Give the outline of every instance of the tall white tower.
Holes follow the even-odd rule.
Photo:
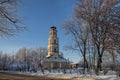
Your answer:
[[[56,26],[55,28],[54,26],[50,28],[50,34],[48,40],[48,52],[46,58],[45,57],[43,61],[44,63],[44,68],[48,69],[52,68],[50,69],[56,69],[67,68],[67,60],[60,54],[59,53],[59,43],[57,35],[57,31]]]
[[[56,26],[55,28],[54,26],[50,28],[50,35],[48,39],[48,53],[46,57],[53,57],[58,58],[59,56],[59,41],[58,40]]]

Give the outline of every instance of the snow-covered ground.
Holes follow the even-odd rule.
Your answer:
[[[43,76],[52,77],[57,78],[61,78],[73,80],[120,80],[120,77],[117,77],[115,72],[113,71],[108,71],[108,72],[105,76],[102,71],[101,73],[100,71],[100,75],[98,76],[93,73],[93,72],[90,74],[80,74],[73,72],[75,73],[68,73],[67,71],[65,75],[63,72],[58,72],[60,73],[53,71],[55,72],[51,72],[45,71],[45,74],[43,74],[39,71],[36,72],[13,72],[11,73],[25,74],[30,75]]]

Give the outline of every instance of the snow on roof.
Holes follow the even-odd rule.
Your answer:
[[[67,60],[62,58],[45,58],[44,61],[47,62],[67,62]]]
[[[80,64],[77,62],[72,62],[69,64]]]

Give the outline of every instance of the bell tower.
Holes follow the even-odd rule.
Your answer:
[[[62,54],[59,53],[59,40],[57,35],[57,31],[56,27],[53,26],[51,27],[50,28],[48,42],[48,52],[46,56],[43,60],[43,67],[47,69],[62,69],[63,67],[63,69],[67,68],[68,62],[62,55]]]
[[[59,57],[59,44],[58,40],[56,26],[55,28],[54,26],[50,28],[50,35],[48,39],[48,53],[46,57],[55,57],[55,58]]]

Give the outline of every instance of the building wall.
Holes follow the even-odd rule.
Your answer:
[[[49,62],[47,63],[45,63],[44,66],[45,70],[47,68],[51,68],[51,63]]]
[[[61,69],[66,68],[67,68],[67,63],[65,62],[47,62],[44,64],[44,68],[47,69],[51,68],[54,69],[58,69],[63,68]]]

